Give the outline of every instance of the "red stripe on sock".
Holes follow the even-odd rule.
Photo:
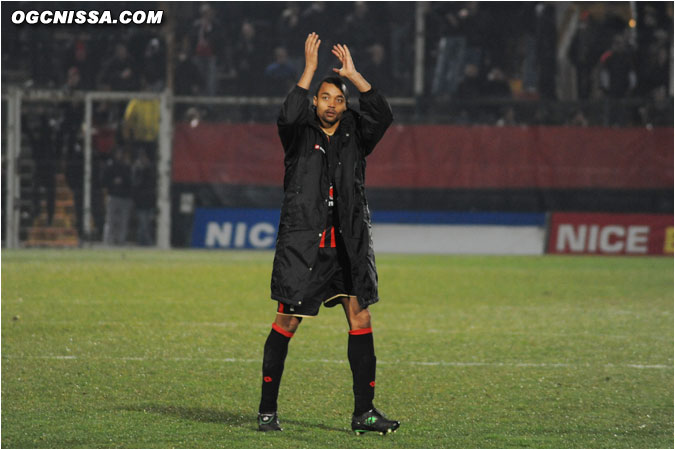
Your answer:
[[[275,323],[273,323],[272,326],[273,329],[284,336],[288,338],[292,338],[294,334],[294,333],[289,332],[280,327]]]
[[[336,247],[335,236],[335,231],[334,227],[331,227],[331,248],[335,248]]]
[[[324,231],[323,231],[320,243],[320,248],[324,248],[325,246],[325,239],[326,231],[324,228]]]
[[[369,328],[352,330],[349,331],[349,335],[361,335],[368,334],[372,333],[372,327]]]

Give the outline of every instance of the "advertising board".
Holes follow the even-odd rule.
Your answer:
[[[543,254],[545,230],[545,215],[528,213],[461,213],[430,211],[376,211],[372,213],[373,223],[373,237],[375,250],[379,252],[412,253],[455,253],[478,254]],[[275,249],[279,212],[275,209],[241,209],[237,208],[205,209],[196,209],[192,231],[192,247],[216,249]]]
[[[639,255],[673,255],[673,215],[661,214],[616,214],[594,213],[555,213],[551,215],[549,236],[547,248],[548,253],[569,254]]]

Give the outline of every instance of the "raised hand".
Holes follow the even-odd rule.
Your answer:
[[[305,67],[311,69],[316,70],[318,63],[318,51],[321,41],[317,33],[313,32],[308,35],[305,44]]]
[[[308,36],[305,42],[305,67],[300,79],[297,84],[299,86],[305,89],[309,89],[313,76],[318,66],[318,51],[321,41],[317,33],[313,32],[308,35]]]
[[[339,60],[342,64],[341,69],[333,68],[333,71],[351,81],[361,93],[371,90],[371,86],[360,73],[356,71],[350,51],[346,45],[337,44],[333,46],[332,52]]]
[[[351,54],[347,46],[341,44],[337,44],[333,46],[332,52],[339,60],[342,64],[342,68],[338,69],[333,67],[333,70],[341,76],[348,78],[352,77],[356,72],[355,67],[352,59]]]

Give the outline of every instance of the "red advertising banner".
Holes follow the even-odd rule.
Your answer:
[[[600,127],[587,128],[543,126],[521,127],[468,127],[441,125],[416,125],[412,126],[392,126],[368,161],[368,181],[384,186],[440,188],[547,188],[556,189],[593,188],[626,189],[669,188],[673,182],[673,128],[648,129],[640,128],[613,129]]]
[[[591,188],[618,189],[670,189],[673,185],[673,128],[628,128],[622,129],[537,126],[526,127],[455,126],[445,125],[393,125],[368,159],[368,186],[390,188],[495,189],[522,188],[565,189]],[[195,127],[179,122],[175,128],[173,162],[173,178],[174,182],[236,184],[268,186],[280,186],[283,178],[283,151],[274,124],[248,124],[202,123]]]
[[[187,123],[178,123],[175,128],[173,158],[173,181],[178,182],[251,185],[265,185],[282,186],[284,172],[283,153],[276,126],[267,124],[246,124],[202,123],[194,127]]]
[[[647,214],[615,214],[593,213],[555,213],[551,215],[547,253],[568,254],[638,255],[673,255],[673,215]]]

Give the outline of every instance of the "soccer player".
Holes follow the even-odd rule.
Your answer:
[[[305,67],[302,76],[283,104],[277,123],[285,157],[284,197],[271,282],[271,297],[278,302],[276,318],[264,347],[261,402],[259,406],[258,425],[261,431],[281,431],[277,413],[277,399],[289,342],[304,317],[316,317],[322,303],[329,308],[339,304],[343,306],[350,329],[348,339],[348,358],[353,376],[353,390],[355,402],[351,426],[355,433],[374,431],[383,434],[394,431],[400,426],[398,421],[389,420],[373,406],[376,365],[370,314],[368,306],[378,301],[377,275],[372,244],[370,216],[364,189],[366,156],[370,154],[393,120],[389,103],[356,71],[348,46],[338,44],[331,50],[343,66],[332,69],[338,74],[323,79],[313,97],[313,109],[309,105],[308,91],[318,63],[319,36],[312,32],[305,41]],[[360,92],[360,114],[349,108],[348,90],[341,77],[348,79]]]

